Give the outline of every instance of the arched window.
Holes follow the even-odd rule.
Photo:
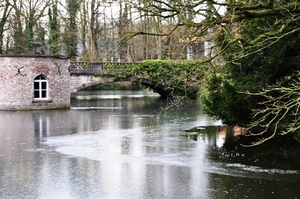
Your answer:
[[[47,100],[48,98],[48,82],[47,78],[43,75],[41,75],[37,76],[34,80],[34,99],[37,100]]]

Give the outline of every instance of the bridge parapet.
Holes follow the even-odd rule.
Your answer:
[[[138,64],[142,63],[140,62],[103,62],[105,70],[106,69],[113,68],[117,69],[115,68],[130,68],[135,65]]]
[[[118,73],[123,72],[128,69],[137,64],[140,64],[140,62],[70,62],[70,74],[73,75],[92,75],[96,73]]]
[[[70,62],[70,68],[69,66],[70,74],[73,75],[91,75],[97,72],[99,72],[103,71],[103,63],[99,62],[99,63],[79,62]]]

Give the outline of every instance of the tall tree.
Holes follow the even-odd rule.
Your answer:
[[[77,55],[78,34],[77,15],[79,11],[80,7],[81,0],[68,0],[66,1],[66,5],[67,17],[65,27],[64,38],[65,46],[67,54],[71,59],[75,59]]]
[[[39,21],[44,17],[46,8],[49,6],[49,2],[40,0],[30,0],[26,1],[20,0],[21,1],[13,0],[12,4],[13,6],[14,13],[12,21],[12,26],[14,29],[14,38],[15,48],[14,52],[18,54],[19,53],[28,53],[32,51],[32,45],[35,40],[36,33],[38,28]]]
[[[50,53],[53,54],[59,54],[60,50],[60,33],[58,17],[59,17],[58,12],[58,0],[53,0],[51,6],[48,11],[50,35],[49,37]]]
[[[93,61],[99,60],[99,56],[100,58],[101,56],[99,53],[99,41],[101,29],[101,25],[99,19],[99,18],[101,11],[101,0],[92,0],[86,2],[82,4],[80,23],[81,37],[83,49],[82,59]]]
[[[26,52],[25,48],[25,44],[24,37],[25,39],[25,34],[23,31],[23,23],[24,21],[22,17],[23,7],[23,1],[19,1],[13,0],[14,13],[14,17],[13,17],[11,22],[10,22],[13,29],[13,34],[14,48],[13,52],[16,54],[18,54]]]
[[[4,46],[3,45],[4,33],[6,30],[9,17],[13,7],[12,6],[11,2],[8,0],[4,0],[0,5],[0,11],[1,15],[0,22],[0,55],[1,53],[2,55]]]
[[[101,55],[99,55],[99,39],[101,32],[101,25],[99,20],[100,16],[101,12],[100,14],[101,1],[97,0],[92,0],[90,10],[90,30],[89,30],[91,34],[90,39],[90,45],[93,53],[92,54],[96,57],[100,56],[101,58]],[[97,59],[99,58],[95,58],[93,59]]]

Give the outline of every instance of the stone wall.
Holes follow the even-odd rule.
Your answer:
[[[65,108],[70,107],[70,78],[69,67],[70,63],[69,59],[56,56],[51,56],[38,55],[34,56],[0,56],[0,110],[19,110]],[[34,79],[41,74],[47,78],[49,87],[49,98],[46,100],[34,101],[34,83]]]
[[[71,79],[70,84],[71,94],[73,94],[80,90],[84,89],[91,86],[105,83],[109,83],[114,82],[114,79],[112,78],[102,77],[98,77],[90,75],[71,75]]]

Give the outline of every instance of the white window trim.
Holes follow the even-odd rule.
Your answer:
[[[47,76],[41,75],[38,76],[34,79],[34,83],[37,83],[35,82],[39,83],[39,89],[35,89],[34,87],[34,92],[38,91],[39,93],[39,97],[35,98],[37,97],[34,96],[34,101],[48,101],[49,99],[49,83],[47,78],[45,77]],[[42,82],[46,82],[46,89],[43,89],[42,88]],[[46,97],[42,97],[42,91],[45,91],[46,90]],[[40,79],[41,78],[39,77],[43,77],[46,79]],[[39,79],[35,79],[38,78],[39,78]],[[34,93],[32,94],[34,95]]]

